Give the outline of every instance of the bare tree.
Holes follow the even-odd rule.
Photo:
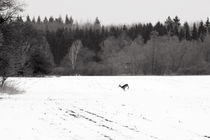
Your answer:
[[[0,0],[0,25],[2,25],[2,24],[12,20],[12,19],[16,17],[18,13],[23,11],[22,7],[24,6],[21,4],[20,4],[14,0]],[[8,47],[5,47],[3,44],[3,40],[4,36],[3,33],[2,34],[0,30],[0,68],[1,83],[0,85],[2,88],[8,76],[6,72],[7,71],[6,68],[7,68],[9,64],[8,60],[9,54],[8,55],[9,51],[4,49]]]
[[[83,46],[81,41],[80,40],[76,40],[75,43],[74,41],[69,51],[69,57],[71,61],[72,66],[72,70],[75,71],[76,63],[78,54],[81,47]]]
[[[0,0],[0,24],[1,24],[8,21],[13,19],[14,18],[18,15],[18,13],[23,11],[23,4],[21,4],[14,0]]]

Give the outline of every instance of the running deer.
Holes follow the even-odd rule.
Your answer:
[[[126,88],[129,89],[129,85],[127,84],[122,85],[124,86],[119,85],[119,87],[120,87],[125,91]]]

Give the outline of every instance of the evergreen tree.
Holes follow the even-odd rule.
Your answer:
[[[72,17],[70,17],[69,20],[69,24],[72,25],[73,25],[74,21]]]
[[[27,22],[31,22],[31,20],[29,15],[27,15],[26,20]]]
[[[206,29],[202,20],[199,25],[198,34],[199,37],[201,41],[205,41],[204,40],[206,33]]]
[[[70,19],[69,21],[68,15],[66,15],[65,22],[65,24],[70,24]]]
[[[205,25],[208,33],[210,33],[210,22],[208,17]]]
[[[195,22],[193,25],[192,36],[193,41],[194,40],[198,40],[198,32]]]
[[[96,25],[100,25],[100,22],[97,16],[94,23]]]
[[[16,20],[17,22],[22,23],[23,21],[22,17],[20,16],[18,16]]]
[[[166,35],[167,34],[167,30],[163,24],[159,22],[158,21],[154,27],[154,30],[157,31],[160,36]]]
[[[33,17],[32,22],[32,23],[36,23],[36,21],[35,17]]]
[[[46,23],[48,23],[48,21],[47,17],[45,17],[43,22]]]
[[[180,25],[180,20],[177,16],[172,20],[174,21],[173,34],[175,34],[177,37],[179,34],[179,27],[181,24]]]
[[[176,26],[180,26],[181,24],[180,25],[180,20],[177,15],[173,20]]]
[[[38,16],[37,21],[37,23],[41,23],[41,19],[40,16]]]
[[[184,24],[184,28],[183,26],[185,33],[185,39],[189,41],[191,40],[190,29],[189,25],[186,21]]]
[[[101,24],[97,16],[94,23],[94,28],[97,29],[97,30],[101,28]]]
[[[60,16],[54,20],[57,22],[63,24],[63,21],[61,16]]]
[[[181,42],[183,39],[186,39],[185,35],[185,31],[182,27],[181,29],[178,37]]]
[[[173,22],[170,16],[166,19],[165,24],[166,28],[169,35],[173,35]]]
[[[49,19],[50,24],[51,23],[54,22],[54,18],[51,16]]]

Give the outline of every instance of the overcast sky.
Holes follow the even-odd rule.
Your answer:
[[[207,17],[210,16],[210,10],[209,6],[210,4],[210,0],[24,0],[26,5],[24,15],[28,14],[35,17],[39,15],[42,17],[47,16],[47,17],[51,16],[58,17],[59,15],[64,16],[67,14],[70,15],[79,22],[85,22],[88,20],[93,21],[97,16],[103,24],[127,24],[139,22],[150,22],[155,23],[158,21],[164,22],[167,17],[169,16],[173,17],[177,15],[181,18],[182,22],[186,21],[190,22],[195,21],[200,21],[201,19],[206,20]]]

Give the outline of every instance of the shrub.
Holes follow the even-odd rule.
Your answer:
[[[10,94],[8,95],[20,94],[24,92],[24,91],[21,90],[16,87],[15,83],[10,82],[6,81],[2,87],[0,87],[0,95],[1,93],[4,94]]]
[[[52,70],[52,75],[60,75],[64,76],[69,75],[71,74],[71,70],[70,72],[71,68],[69,67],[57,67]]]
[[[40,75],[44,74],[45,75],[50,73],[51,71],[52,66],[48,59],[45,56],[45,55],[39,52],[34,52],[31,56],[29,62],[31,64],[28,64],[32,67],[33,71],[33,75]]]

